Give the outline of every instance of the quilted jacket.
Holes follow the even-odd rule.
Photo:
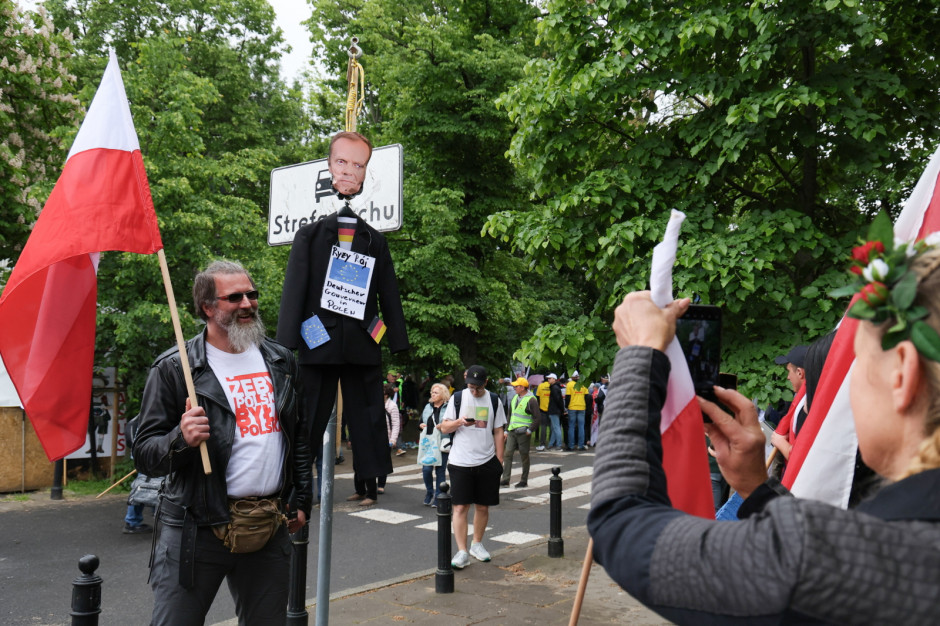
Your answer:
[[[617,583],[653,610],[678,624],[938,624],[940,615],[940,470],[930,470],[895,483],[855,510],[843,510],[816,502],[785,496],[770,499],[763,508],[741,522],[719,522],[693,517],[671,508],[661,462],[660,419],[669,371],[669,360],[659,351],[635,346],[622,349],[617,355],[595,460],[588,528],[594,540],[594,557]]]

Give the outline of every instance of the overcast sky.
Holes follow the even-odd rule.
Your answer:
[[[302,22],[311,16],[311,9],[305,0],[268,0],[277,14],[276,21],[278,26],[282,29],[285,39],[292,49],[290,53],[281,57],[282,75],[288,82],[302,73],[307,66],[312,52],[312,45],[309,40],[309,35]]]
[[[288,81],[299,75],[307,67],[312,51],[312,45],[309,40],[308,32],[301,22],[311,17],[311,9],[306,0],[268,0],[276,13],[276,23],[283,31],[286,42],[292,47],[292,51],[281,58],[282,76]],[[38,4],[38,0],[19,0],[20,6],[27,9],[34,10]]]

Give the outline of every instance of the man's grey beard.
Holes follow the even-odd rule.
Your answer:
[[[220,326],[226,331],[231,348],[237,353],[242,353],[254,346],[259,346],[266,335],[266,330],[260,317],[255,311],[253,320],[251,324],[240,323],[238,320],[238,313],[237,311],[227,316],[223,314],[219,322]]]

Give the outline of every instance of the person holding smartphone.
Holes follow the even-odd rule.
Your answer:
[[[503,471],[505,412],[497,394],[487,391],[487,371],[483,366],[473,365],[466,372],[466,389],[456,392],[447,407],[440,429],[442,434],[454,433],[447,467],[451,480],[451,492],[453,507],[453,528],[458,551],[451,562],[454,569],[461,569],[470,563],[470,555],[483,563],[491,559],[482,542],[489,517],[489,508],[499,504],[499,482]],[[468,516],[470,505],[474,506],[474,535],[469,551],[467,547]]]
[[[854,325],[854,361],[849,392],[860,452],[865,462],[892,483],[854,510],[845,510],[816,501],[793,498],[776,479],[767,480],[764,462],[764,438],[753,403],[739,392],[714,386],[715,396],[733,415],[708,400],[699,399],[700,406],[713,422],[705,425],[724,475],[745,500],[737,523],[724,523],[688,515],[671,507],[662,462],[660,422],[671,363],[664,352],[674,337],[676,320],[689,305],[689,299],[676,300],[660,310],[647,292],[630,293],[616,311],[613,327],[619,347],[594,467],[588,527],[594,543],[593,556],[616,582],[645,605],[676,624],[787,624],[796,623],[881,624],[935,624],[940,613],[940,595],[935,592],[940,573],[940,374],[940,248],[931,248],[911,258],[896,254],[891,261],[908,264],[903,283],[882,284],[882,291],[901,290],[910,298],[868,298],[880,322],[843,320]],[[926,329],[900,328],[901,337],[886,350],[884,336],[897,327],[898,302],[926,310]]]

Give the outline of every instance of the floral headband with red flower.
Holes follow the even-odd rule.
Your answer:
[[[867,240],[860,246],[853,248],[851,271],[856,279],[850,284],[829,293],[836,298],[860,293],[860,298],[852,305],[847,314],[852,318],[870,321],[876,324],[892,322],[882,338],[882,348],[888,351],[904,340],[910,340],[924,358],[940,362],[940,335],[924,321],[929,315],[929,309],[915,303],[918,279],[912,268],[913,260],[932,247],[933,237],[911,243],[894,241],[893,225],[886,213],[880,212],[870,227]]]

